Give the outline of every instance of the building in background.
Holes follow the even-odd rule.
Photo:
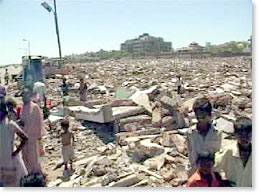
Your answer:
[[[144,33],[137,38],[135,39],[126,40],[125,42],[121,44],[121,51],[131,52],[150,53],[171,52],[172,50],[172,43],[170,42],[166,42],[160,37],[155,37],[151,36],[147,33]]]

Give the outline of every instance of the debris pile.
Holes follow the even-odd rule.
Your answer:
[[[186,133],[197,123],[192,107],[195,99],[201,96],[208,96],[213,106],[213,118],[216,128],[224,133],[223,139],[233,139],[233,122],[238,115],[242,115],[252,118],[252,96],[251,61],[245,57],[232,57],[228,58],[216,58],[198,59],[191,61],[164,59],[119,60],[115,61],[110,60],[74,65],[68,65],[70,69],[74,67],[73,72],[66,76],[69,87],[69,99],[66,106],[62,107],[62,98],[59,94],[59,86],[62,82],[62,78],[58,75],[53,79],[46,80],[47,92],[47,98],[53,103],[49,118],[45,120],[46,134],[43,140],[45,147],[45,155],[42,159],[42,165],[47,176],[48,186],[68,187],[83,186],[98,187],[102,186],[109,187],[121,187],[156,186],[175,187],[184,186],[186,182],[188,161],[186,139]],[[76,159],[73,165],[75,171],[65,179],[62,165],[61,146],[59,135],[59,121],[63,118],[68,118],[76,139],[74,148]],[[87,83],[87,102],[80,102],[79,97],[79,78],[84,78]],[[181,95],[177,93],[176,80],[176,75],[181,75],[184,83]]]

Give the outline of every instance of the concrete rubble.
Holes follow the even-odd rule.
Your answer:
[[[233,122],[237,116],[242,115],[252,118],[252,87],[250,61],[247,57],[232,57],[224,58],[194,59],[190,61],[168,59],[110,60],[73,65],[75,70],[70,74],[66,76],[70,88],[68,105],[62,108],[61,104],[62,98],[58,93],[58,88],[63,79],[46,79],[47,89],[47,98],[51,101],[53,108],[49,117],[45,122],[46,134],[43,139],[45,146],[45,155],[42,159],[42,166],[47,178],[48,186],[53,187],[102,187],[136,187],[145,186],[156,187],[160,186],[169,187],[180,187],[185,186],[187,175],[186,167],[188,163],[186,140],[185,134],[196,122],[192,107],[196,98],[204,95],[209,97],[213,106],[213,119],[215,119],[217,128],[227,134],[233,134]],[[76,157],[73,174],[66,181],[63,177],[63,172],[61,150],[61,142],[59,136],[59,120],[65,117],[69,119],[71,128],[74,132],[76,139],[74,149]],[[85,76],[88,85],[87,102],[80,102],[76,86],[81,76]],[[182,96],[178,95],[175,82],[177,73],[182,76],[184,83]],[[228,72],[224,73],[222,62],[229,64]]]

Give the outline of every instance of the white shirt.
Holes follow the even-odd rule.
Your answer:
[[[229,140],[231,141],[226,141],[226,145],[220,152],[216,153],[215,162],[215,170],[220,171],[224,171],[227,179],[235,183],[237,187],[252,187],[252,153],[251,153],[245,166],[244,168],[243,163],[240,158],[239,151],[236,140]]]
[[[192,131],[188,132],[187,138],[188,140],[188,154],[190,163],[193,168],[196,168],[196,162],[199,154],[200,155],[205,155],[211,153],[211,154],[216,152],[220,150],[221,142],[222,141],[221,132],[217,131],[214,127],[212,124],[208,132],[204,138],[196,129],[196,127],[194,127],[194,129]]]

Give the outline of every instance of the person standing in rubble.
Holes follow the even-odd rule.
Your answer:
[[[41,169],[40,164],[39,158],[42,153],[41,150],[42,150],[41,145],[41,139],[44,134],[44,126],[42,113],[38,105],[32,102],[31,99],[32,93],[32,89],[28,88],[24,88],[23,93],[23,101],[24,103],[23,108],[21,112],[21,124],[23,127],[24,132],[29,136],[28,143],[27,143],[22,151],[23,157],[23,159],[29,174],[38,173],[42,173]]]
[[[24,163],[22,159],[19,155],[20,150],[21,151],[28,140],[28,137],[17,124],[13,121],[8,119],[8,115],[7,106],[5,100],[1,99],[0,104],[0,186],[19,186],[19,181],[23,176],[27,175],[27,171],[25,167]],[[16,134],[21,138],[21,142],[14,152],[13,150],[14,146],[15,134]]]
[[[68,86],[66,82],[66,78],[63,78],[63,82],[61,86],[60,84],[60,88],[62,92],[63,104],[64,105],[66,105],[67,100],[68,102],[69,91]]]
[[[66,82],[66,78],[63,78],[63,83],[64,84],[60,85],[61,91],[62,89],[63,96],[68,96],[68,90],[69,92],[68,87]]]
[[[5,85],[8,85],[9,81],[9,77],[8,70],[7,68],[5,71],[5,76],[4,77],[5,81]]]
[[[176,82],[177,88],[177,92],[180,96],[181,92],[183,83],[182,79],[180,75],[177,75],[177,84]]]
[[[83,78],[81,78],[80,81],[80,89],[79,87],[80,93],[80,101],[86,102],[84,101],[88,100],[86,99],[87,87],[86,83],[85,83]]]
[[[65,119],[64,118],[61,122],[61,128],[62,128],[60,136],[61,136],[62,144],[62,155],[64,160],[65,170],[66,172],[68,169],[68,163],[70,162],[71,166],[70,164],[71,173],[73,170],[73,159],[75,158],[73,149],[74,143],[74,136],[72,131],[70,130],[69,125],[69,121]]]
[[[197,158],[203,154],[213,154],[213,155],[220,150],[222,138],[221,132],[217,131],[214,126],[211,120],[212,114],[212,106],[208,99],[209,98],[203,97],[201,98],[196,99],[193,105],[193,110],[198,121],[195,127],[193,127],[191,131],[190,129],[187,135],[188,155],[190,164],[190,168],[188,172],[189,176],[196,171],[197,167]]]

